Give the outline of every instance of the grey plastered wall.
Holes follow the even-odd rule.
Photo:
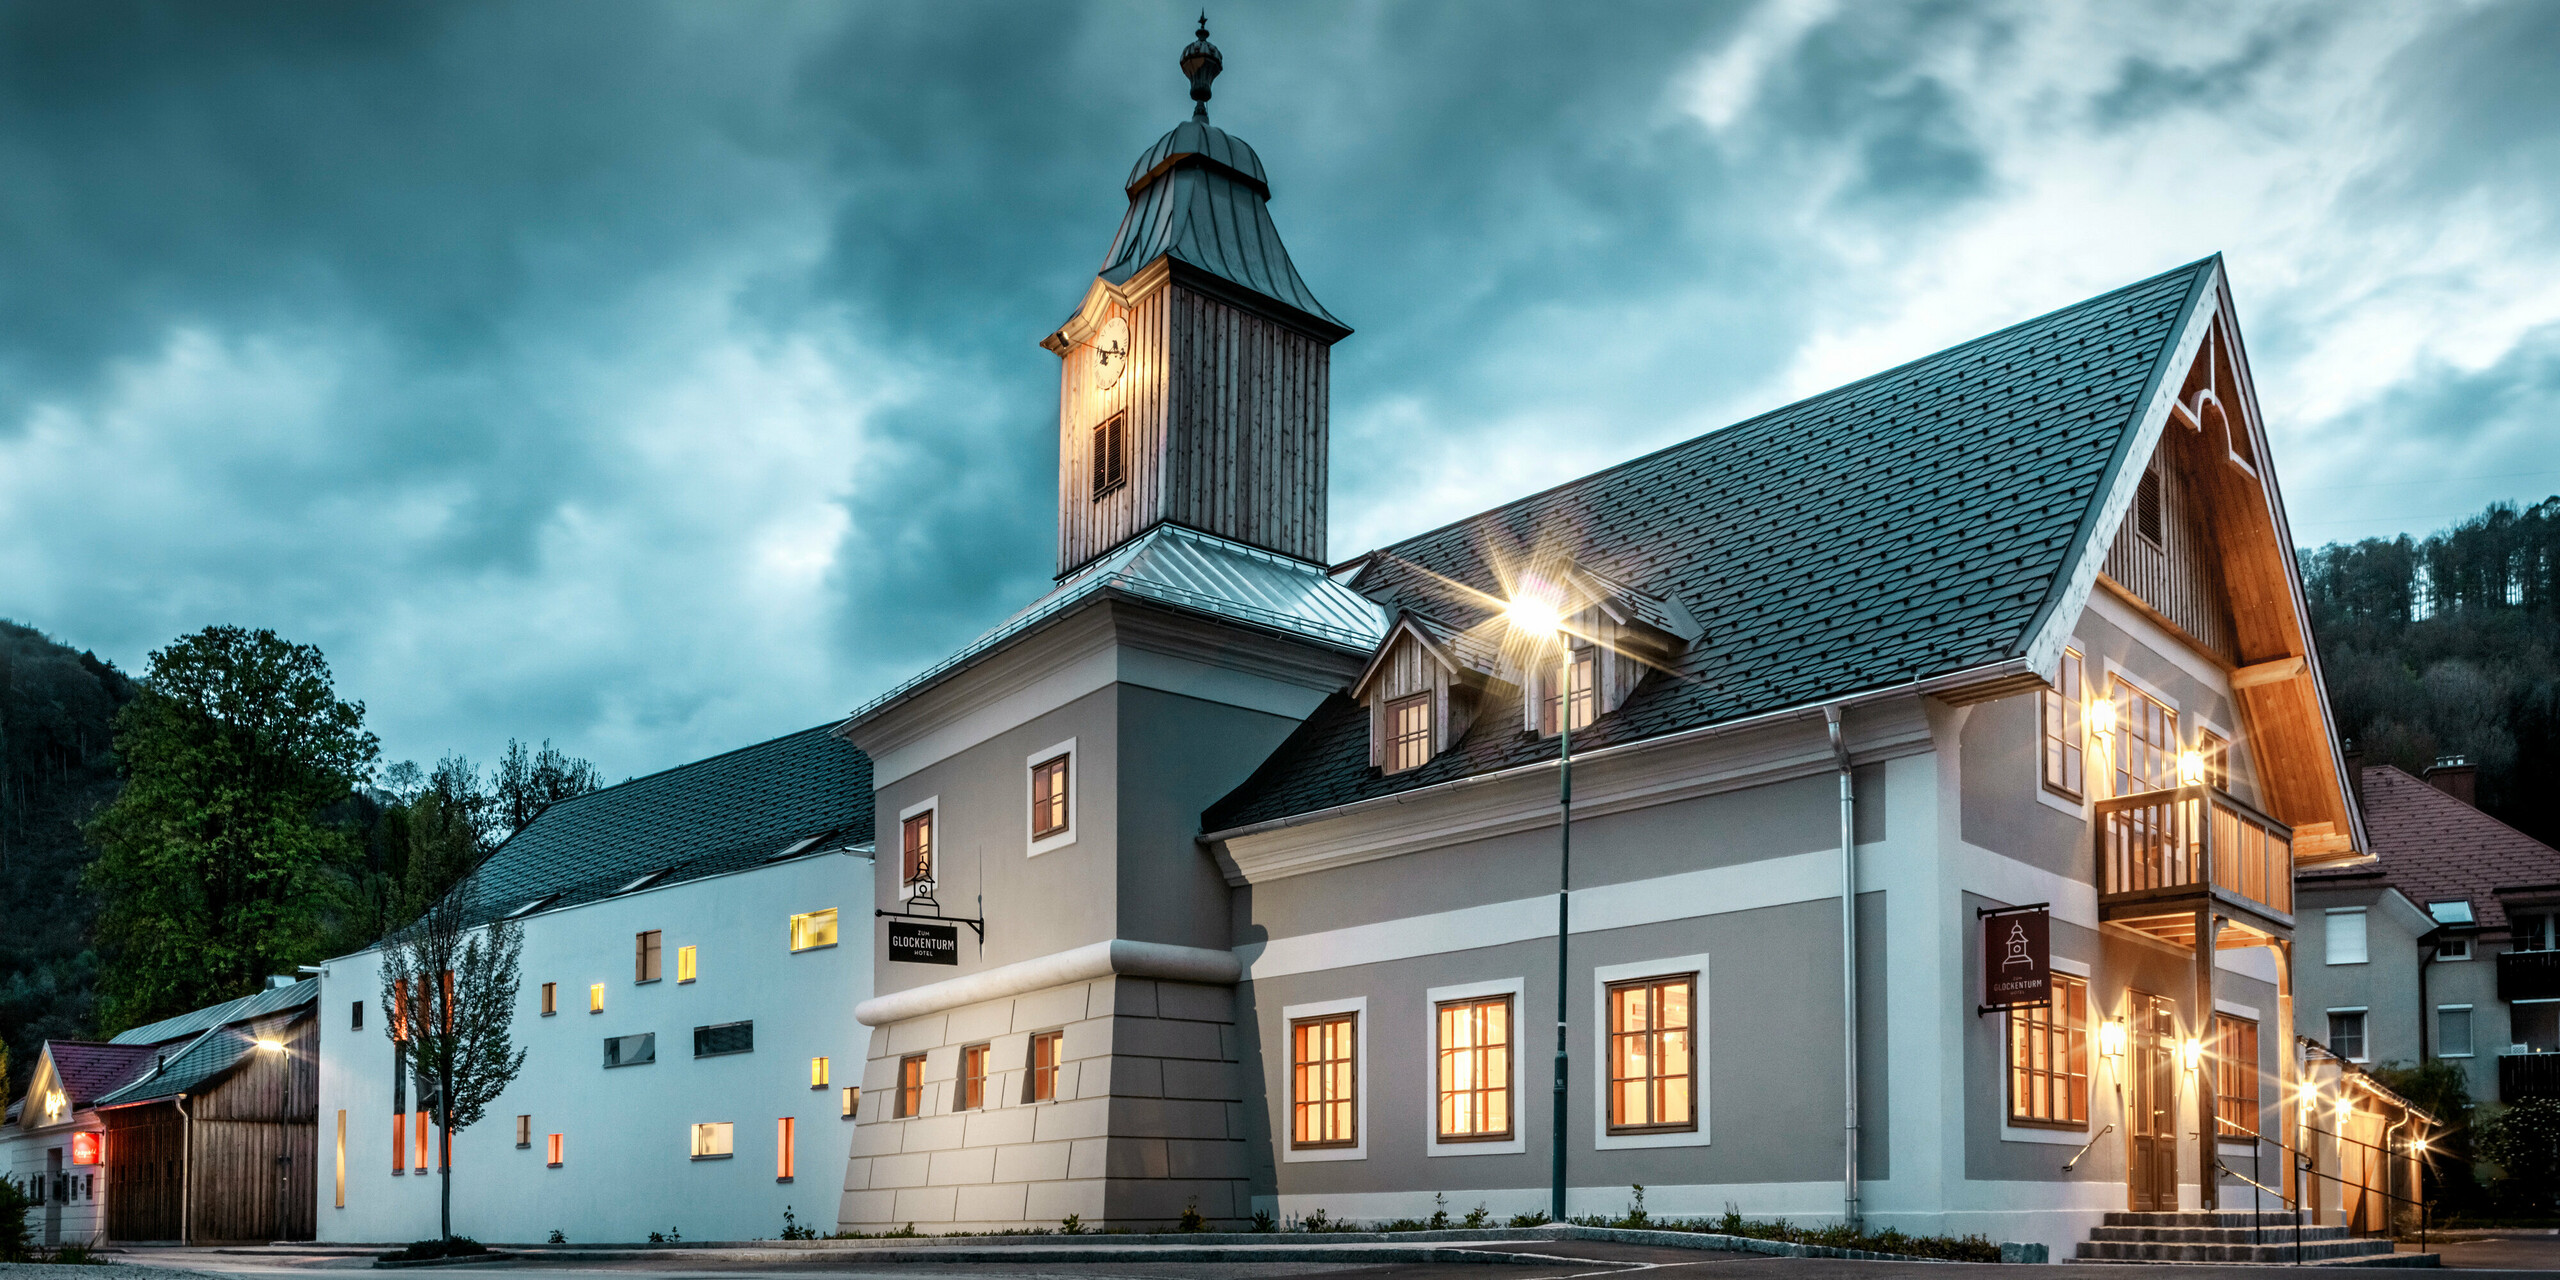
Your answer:
[[[1839,1177],[1841,1142],[1840,917],[1836,898],[1574,935],[1569,1000],[1573,1081],[1568,1097],[1571,1180],[1578,1188],[1822,1181]],[[1255,1029],[1258,1098],[1254,1191],[1296,1197],[1445,1190],[1455,1211],[1469,1207],[1463,1192],[1547,1187],[1551,1147],[1550,1011],[1554,1008],[1555,942],[1546,939],[1251,981],[1238,990],[1244,1016]],[[1593,1150],[1595,1011],[1590,974],[1598,967],[1707,954],[1700,1084],[1710,1144],[1640,1150]],[[1526,1143],[1519,1154],[1426,1155],[1433,1098],[1427,1043],[1431,987],[1525,978],[1518,1017],[1516,1117]],[[1287,1132],[1287,1006],[1350,996],[1368,999],[1366,1158],[1293,1163],[1280,1157]],[[1860,898],[1862,957],[1862,1171],[1869,1179],[1890,1177],[1890,1068],[1885,1033],[1892,1007],[1883,893]]]
[[[1073,1213],[1095,1227],[1165,1225],[1194,1203],[1209,1218],[1233,1221],[1245,1214],[1246,1116],[1237,1094],[1232,992],[1229,988],[1111,977],[980,1003],[893,1025],[874,1035],[840,1211],[845,1228],[878,1231],[911,1222],[955,1229],[991,1229],[1056,1223]],[[1056,1101],[1031,1102],[1026,1083],[1030,1036],[1049,1029],[1065,1032]],[[957,1082],[961,1050],[976,1043],[989,1045],[990,1073],[984,1109],[960,1110]],[[892,1118],[898,1062],[918,1052],[925,1055],[925,1096],[919,1117]]]
[[[2118,1090],[2127,1059],[2110,1062],[2098,1052],[2096,1028],[2103,1021],[2128,1018],[2134,992],[2165,997],[2176,1007],[2181,1038],[2204,1035],[2208,1023],[2196,1007],[2193,954],[2118,930],[2102,933],[2056,918],[2051,925],[2051,954],[2058,960],[2075,961],[2090,968],[2089,1122],[2068,1134],[2069,1142],[2002,1137],[2009,1105],[2005,1014],[1977,1014],[1974,1001],[1982,988],[1982,949],[1968,938],[1963,1006],[1945,1014],[1965,1019],[1964,1052],[1966,1175],[1971,1180],[2123,1183],[2127,1173],[2126,1126]],[[2278,1032],[2275,985],[2223,967],[2215,975],[2216,998],[2259,1011],[2260,1133],[2274,1133],[2281,1049]],[[2197,1114],[2193,1078],[2182,1071],[2176,1125],[2181,1136],[2180,1182],[2193,1182],[2199,1169],[2193,1137]],[[2061,1169],[2077,1147],[2110,1124],[2115,1125],[2068,1174]],[[1963,896],[1967,920],[1980,908],[2006,905],[1969,892]],[[2279,1167],[2271,1147],[2263,1155],[2267,1169]]]
[[[1295,721],[1266,713],[1136,685],[1118,684],[1118,746],[1116,754],[1118,937],[1218,949],[1229,946],[1229,890],[1212,856],[1197,840],[1200,812],[1243,782],[1295,728]]]
[[[2475,937],[2470,959],[2438,960],[2427,968],[2428,1017],[2444,1005],[2470,1005],[2472,1021],[2472,1053],[2468,1056],[2447,1056],[2435,1023],[2428,1026],[2432,1055],[2462,1068],[2468,1077],[2470,1096],[2476,1101],[2499,1100],[2498,1057],[2514,1040],[2510,1006],[2497,998],[2496,955],[2505,949],[2504,945]]]
[[[2366,1062],[2415,1062],[2419,1051],[2417,976],[2419,931],[2385,886],[2372,882],[2348,886],[2303,886],[2297,902],[2297,1017],[2299,1033],[2326,1041],[2329,1036],[2327,1010],[2357,1006],[2366,1009]],[[2368,959],[2362,963],[2332,965],[2325,962],[2332,910],[2363,909]]]

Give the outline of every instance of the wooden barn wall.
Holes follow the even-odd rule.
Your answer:
[[[2163,437],[2158,451],[2162,515],[2162,542],[2158,547],[2139,534],[2140,502],[2129,508],[2103,564],[2104,573],[2225,662],[2237,665],[2237,652],[2216,548],[2212,545],[2191,474],[2199,448],[2191,432],[2174,425]]]
[[[181,1237],[180,1181],[183,1157],[182,1123],[173,1105],[162,1103],[102,1112],[106,1132],[106,1231],[111,1242],[174,1241]]]
[[[1322,563],[1326,554],[1329,351],[1326,345],[1289,328],[1187,290],[1171,287],[1170,346],[1172,439],[1167,442],[1166,519],[1306,560]]]

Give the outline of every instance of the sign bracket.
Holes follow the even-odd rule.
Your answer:
[[[944,923],[969,925],[983,948],[984,943],[984,915],[975,918],[946,916],[943,912],[941,904],[933,897],[931,881],[920,882],[915,894],[907,900],[907,907],[899,910],[875,909],[875,917],[904,918]],[[933,912],[929,914],[912,909],[919,905],[931,907]],[[979,910],[983,911],[981,894]]]

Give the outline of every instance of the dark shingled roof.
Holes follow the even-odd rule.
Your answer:
[[[1668,672],[1650,671],[1619,710],[1575,735],[1576,750],[1595,749],[2020,657],[2062,580],[2191,303],[2219,262],[2208,258],[1385,548],[1360,569],[1354,589],[1465,626],[1479,620],[1429,578],[1439,574],[1492,594],[1501,590],[1488,557],[1551,549],[1650,596],[1679,599],[1705,633]],[[1328,698],[1252,778],[1202,816],[1214,833],[1555,757],[1557,742],[1523,733],[1518,690],[1499,683],[1459,743],[1421,768],[1389,776],[1368,764],[1367,717],[1346,695]]]
[[[87,1107],[98,1098],[127,1083],[153,1062],[154,1048],[146,1044],[116,1044],[49,1039],[43,1048],[74,1110]]]
[[[831,723],[629,781],[554,805],[489,856],[478,874],[483,912],[501,916],[547,898],[545,909],[570,906],[612,896],[643,875],[665,870],[658,886],[754,867],[813,835],[827,837],[797,852],[813,854],[873,843],[871,762],[858,748],[830,735]]]
[[[1188,120],[1167,133],[1138,160],[1128,183],[1130,203],[1098,275],[1120,285],[1163,255],[1275,301],[1302,314],[1335,339],[1350,331],[1318,301],[1296,270],[1267,210],[1268,186],[1261,163],[1248,145],[1212,125]]]
[[[2304,871],[2299,877],[2305,889],[2322,884],[2387,882],[2424,910],[2431,902],[2462,900],[2470,903],[2477,923],[2483,931],[2504,931],[2509,923],[2497,890],[2560,885],[2560,852],[2402,770],[2384,765],[2364,768],[2362,775],[2364,821],[2376,863],[2334,872]]]

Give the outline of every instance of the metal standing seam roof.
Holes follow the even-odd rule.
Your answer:
[[[1387,615],[1379,605],[1340,583],[1319,567],[1176,525],[1161,524],[1069,576],[1050,592],[950,657],[855,709],[845,723],[857,722],[932,685],[1043,622],[1101,593],[1115,592],[1325,644],[1354,653],[1367,654],[1387,633]]]
[[[1320,304],[1295,268],[1267,209],[1269,191],[1262,164],[1249,146],[1220,129],[1197,121],[1185,121],[1159,139],[1135,164],[1128,185],[1130,203],[1098,275],[1116,285],[1125,282],[1159,257],[1167,256],[1276,301],[1344,334],[1350,330]]]
[[[1404,603],[1461,627],[1484,615],[1432,582],[1437,574],[1498,595],[1493,557],[1541,549],[1663,600],[1678,600],[1703,631],[1669,672],[1650,672],[1618,710],[1574,735],[1577,749],[1596,749],[2019,658],[2074,562],[2078,529],[2099,502],[2189,306],[2219,269],[2217,257],[2179,268],[1390,546],[1366,559],[1351,587],[1392,607]],[[1204,831],[1228,830],[1554,758],[1558,744],[1522,731],[1517,689],[1498,683],[1460,741],[1421,768],[1387,776],[1369,764],[1366,711],[1339,693],[1320,706],[1250,779],[1203,814]]]
[[[141,1077],[96,1100],[100,1107],[115,1107],[147,1102],[198,1091],[202,1085],[225,1074],[256,1049],[256,1039],[238,1027],[225,1025],[211,1028],[171,1055],[155,1070],[147,1070]]]
[[[2298,878],[2305,889],[2327,884],[2385,883],[2399,890],[2423,911],[2433,902],[2466,900],[2480,929],[2495,933],[2510,927],[2500,889],[2560,884],[2560,849],[2554,849],[2395,766],[2365,766],[2361,779],[2364,820],[2375,862],[2335,872],[2303,871]]]
[[[196,1036],[209,1029],[243,1021],[315,1001],[318,995],[318,980],[306,977],[287,986],[267,988],[243,997],[131,1029],[112,1037],[109,1043],[116,1045],[159,1045]]]
[[[658,888],[753,867],[785,855],[799,857],[866,849],[874,842],[871,761],[860,749],[832,735],[830,723],[628,781],[553,805],[491,854],[476,874],[479,909],[488,917],[515,914],[532,902],[554,910],[618,895],[643,876],[665,871],[643,888]]]

